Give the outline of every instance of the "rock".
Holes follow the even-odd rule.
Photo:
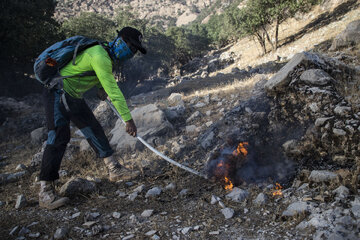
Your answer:
[[[71,219],[73,219],[79,217],[81,214],[81,212],[76,212],[78,213],[74,213],[71,217]]]
[[[183,105],[177,105],[179,106],[169,107],[164,111],[167,119],[170,121],[174,121],[180,119],[182,119],[185,113],[186,109]]]
[[[133,238],[136,236],[133,234],[129,234],[131,235],[128,235],[121,239],[124,240],[128,240]]]
[[[107,128],[113,126],[114,123],[117,119],[117,117],[113,112],[109,106],[105,101],[101,101],[98,105],[93,112],[94,114],[94,115],[99,122],[103,128]]]
[[[142,217],[149,217],[153,214],[154,210],[152,209],[147,209],[149,210],[144,210],[141,214]]]
[[[173,133],[173,127],[170,122],[166,119],[164,112],[162,111],[153,104],[150,104],[139,108],[135,108],[131,113],[137,127],[138,133],[145,141],[151,139],[159,138],[163,138]],[[126,130],[120,118],[116,123],[115,128],[111,130],[111,136],[110,144],[116,146],[117,151],[124,152],[128,150],[143,149],[143,144],[135,138],[127,134],[125,130]]]
[[[182,99],[182,94],[178,93],[172,93],[168,98],[168,100],[167,98],[169,104],[173,106],[181,105],[185,104],[184,103]]]
[[[25,207],[27,203],[25,196],[21,194],[22,195],[18,195],[16,202],[15,208],[17,209]]]
[[[332,77],[327,73],[321,69],[310,69],[303,72],[300,77],[300,80],[306,84],[318,86],[322,86],[330,84],[333,80],[334,81]]]
[[[182,229],[181,232],[181,233],[185,235],[189,233],[188,232],[193,228],[191,227],[186,227]]]
[[[141,185],[136,188],[135,188],[133,192],[141,193],[145,188],[145,185],[141,184],[143,185]]]
[[[310,110],[314,113],[320,112],[318,111],[320,110],[317,103],[311,103],[309,106]]]
[[[334,113],[340,116],[344,116],[348,115],[351,111],[351,107],[343,106],[336,106],[334,110]]]
[[[160,240],[161,238],[157,235],[156,234],[152,236],[151,239],[154,240]]]
[[[23,236],[31,232],[30,231],[28,228],[24,227],[22,227],[18,233],[19,236]]]
[[[340,49],[340,48],[358,44],[359,42],[360,44],[360,20],[355,20],[347,25],[346,29],[335,37],[330,48],[329,47],[329,51],[334,51]]]
[[[212,146],[214,142],[215,138],[215,133],[212,131],[211,130],[208,134],[203,137],[202,138],[201,142],[200,144],[203,149],[206,149]]]
[[[304,202],[298,201],[300,202],[295,202],[289,205],[286,210],[282,213],[282,216],[286,217],[290,217],[297,216],[297,215],[306,213],[310,211],[310,209],[309,205],[305,202]]]
[[[47,128],[45,127],[41,127],[39,128],[38,128],[32,131],[30,135],[31,135],[31,141],[33,144],[37,144],[41,143],[45,140],[47,139]]]
[[[61,227],[57,229],[54,235],[54,239],[64,239],[66,236],[68,232],[68,229],[64,227]]]
[[[129,194],[128,198],[130,201],[134,201],[138,195],[138,192],[132,192],[134,193]]]
[[[149,198],[157,196],[161,194],[162,190],[160,187],[155,187],[149,190],[148,191],[145,196],[147,198]]]
[[[213,231],[209,232],[209,235],[218,235],[221,233],[218,231]]]
[[[84,223],[83,226],[87,228],[90,228],[96,224],[96,221],[88,221]]]
[[[188,123],[202,116],[202,114],[198,111],[194,112],[186,121]]]
[[[316,119],[315,124],[316,127],[321,127],[329,120],[333,118],[331,117],[327,118],[320,118]]]
[[[335,196],[342,198],[346,198],[349,194],[350,192],[348,188],[344,186],[339,186],[337,189],[333,190],[333,193],[337,195]]]
[[[339,137],[344,136],[346,135],[346,131],[345,131],[341,129],[333,128],[333,131],[334,135]]]
[[[84,140],[81,140],[80,145],[80,152],[86,152],[91,150],[92,148],[86,139],[82,139]]]
[[[80,194],[85,195],[90,194],[96,191],[96,184],[85,179],[81,178],[72,178],[63,185],[60,190],[60,194],[71,197]]]
[[[213,195],[212,195],[211,199],[211,203],[212,205],[216,204],[219,200],[219,198],[217,196]]]
[[[20,171],[22,172],[10,173],[6,173],[0,174],[0,184],[10,183],[11,182],[15,182],[21,179],[26,173],[26,171]]]
[[[220,210],[224,216],[226,218],[224,219],[229,219],[233,217],[234,213],[234,210],[230,208],[224,208]]]
[[[202,102],[199,102],[195,104],[194,107],[197,108],[201,108],[206,106],[206,104]]]
[[[158,231],[156,230],[151,230],[147,232],[146,231],[145,235],[150,237],[151,236],[152,236]]]
[[[267,200],[267,196],[263,193],[259,193],[255,200],[254,199],[254,203],[258,205],[262,205],[266,204]]]
[[[26,170],[27,168],[24,164],[21,164],[17,165],[17,166],[15,170],[17,171],[22,170]]]
[[[243,190],[239,188],[235,187],[230,193],[226,195],[226,198],[231,200],[235,202],[240,202],[244,201],[248,196],[250,194],[245,190]]]
[[[27,235],[31,238],[39,238],[40,237],[40,233],[38,232],[36,233],[30,233]]]
[[[355,199],[355,200],[351,202],[351,211],[354,215],[355,217],[359,219],[360,217],[360,198],[358,197],[356,198]]]
[[[173,183],[168,184],[165,188],[165,190],[171,191],[176,189],[176,185]]]
[[[113,212],[112,215],[113,218],[119,219],[121,216],[122,215],[118,212]]]
[[[186,133],[191,133],[189,134],[194,133],[195,133],[197,128],[195,125],[188,125],[190,126],[186,126],[185,129]]]
[[[313,170],[310,174],[309,179],[310,181],[315,182],[329,182],[333,181],[338,180],[338,175],[332,172],[327,171],[323,170]]]
[[[43,152],[41,151],[37,153],[32,157],[30,165],[34,167],[35,166],[37,166],[41,164],[42,160]]]
[[[184,189],[180,191],[179,195],[180,197],[184,197],[188,195],[188,189]]]

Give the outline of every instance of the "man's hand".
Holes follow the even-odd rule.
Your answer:
[[[126,121],[126,132],[130,135],[134,137],[136,137],[137,133],[137,129],[133,120],[131,119],[132,120]]]
[[[108,95],[107,94],[103,88],[99,88],[97,93],[97,97],[101,100],[103,101],[106,100]]]

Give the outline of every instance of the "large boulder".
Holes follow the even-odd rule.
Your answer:
[[[95,183],[82,178],[72,178],[63,185],[60,190],[60,194],[65,196],[72,197],[78,195],[87,195],[92,193],[96,191],[96,185]]]
[[[347,25],[346,29],[335,37],[331,46],[329,50],[331,51],[335,51],[341,48],[350,46],[355,45],[360,43],[360,20],[355,20]]]
[[[170,135],[173,131],[173,127],[171,123],[166,119],[164,112],[160,110],[157,106],[153,104],[148,105],[134,109],[131,113],[137,127],[138,133],[143,139],[151,143],[155,144],[160,141],[164,140],[166,136]],[[122,152],[129,150],[133,151],[133,150],[137,149],[141,150],[143,146],[137,139],[127,134],[125,130],[125,127],[120,119],[116,123],[115,128],[111,132],[112,136],[110,142],[111,145],[116,146],[116,150]]]
[[[99,122],[102,126],[102,127],[107,128],[111,126],[113,126],[113,124],[116,120],[116,116],[108,105],[105,101],[103,101],[99,103],[99,105],[95,108],[94,113],[94,115]]]
[[[30,135],[31,135],[31,142],[35,144],[37,143],[41,143],[45,140],[47,139],[47,128],[45,127],[41,127],[39,128],[38,128],[32,131]]]

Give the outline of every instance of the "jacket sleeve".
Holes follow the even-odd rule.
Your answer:
[[[132,118],[125,99],[121,91],[118,86],[112,73],[112,65],[110,57],[101,55],[96,55],[92,57],[91,63],[92,67],[95,72],[100,83],[103,88],[108,95],[115,107],[125,122],[132,119]]]

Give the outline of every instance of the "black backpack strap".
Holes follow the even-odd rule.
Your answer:
[[[78,50],[81,43],[80,41],[76,46],[73,54],[73,59],[72,64],[75,65],[77,64],[75,62]]]

